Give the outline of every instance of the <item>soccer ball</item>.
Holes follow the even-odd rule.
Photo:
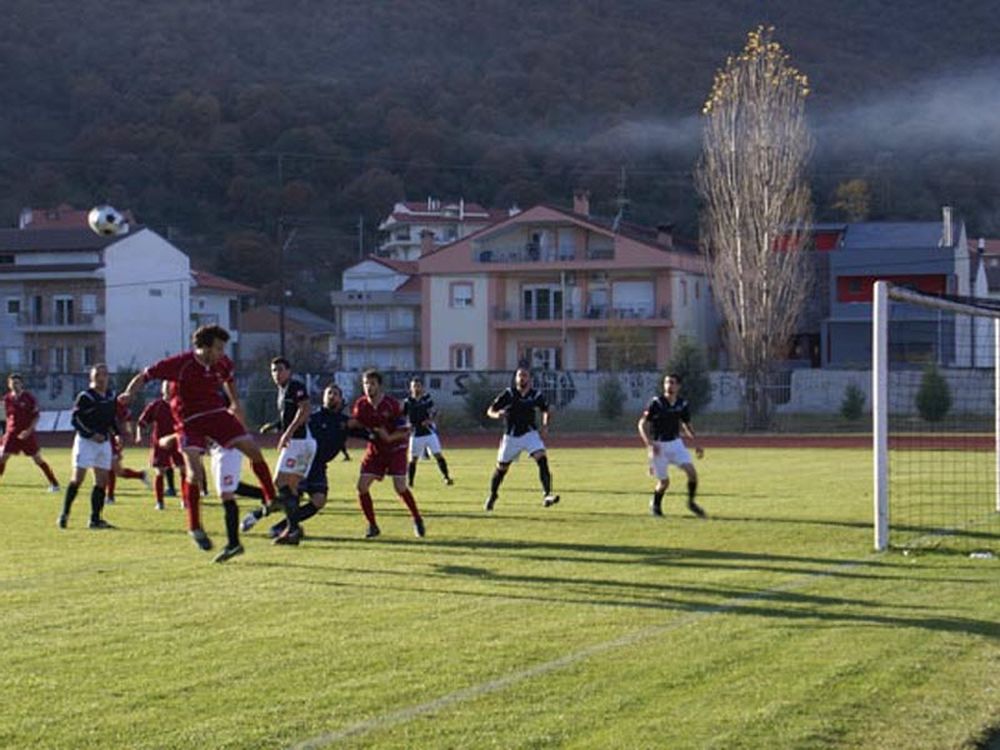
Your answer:
[[[95,233],[102,236],[117,236],[125,234],[129,231],[128,222],[122,214],[110,205],[101,205],[91,209],[88,215],[88,224]]]

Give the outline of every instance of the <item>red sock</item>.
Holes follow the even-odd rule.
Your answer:
[[[5,461],[4,463],[0,463],[0,476],[2,476],[5,470]]]
[[[108,474],[106,485],[106,495],[113,497],[115,492],[116,479],[116,475],[113,469]]]
[[[189,485],[182,474],[181,485],[181,498],[182,506],[186,509],[188,505],[188,501]]]
[[[48,463],[44,461],[40,461],[39,466],[49,482],[51,486],[58,486],[59,482],[53,473]],[[0,468],[0,474],[2,474],[2,468]]]
[[[260,484],[264,497],[265,503],[270,504],[276,496],[276,490],[271,477],[270,470],[265,461],[261,460],[252,462],[252,468]]]
[[[123,478],[132,479],[140,479],[142,476],[142,472],[137,470],[127,469],[129,468],[122,468],[120,474]]]
[[[359,493],[359,505],[369,524],[373,526],[376,525],[376,521],[372,498],[369,492]]]
[[[195,483],[187,483],[186,488],[185,497],[187,501],[185,507],[187,519],[188,530],[191,531],[201,528],[200,517],[200,487]]]
[[[400,497],[410,512],[412,517],[415,521],[420,519],[420,514],[414,497],[409,489],[407,489],[400,493]]]
[[[158,503],[162,503],[164,499],[164,476],[161,474],[156,474],[154,481],[154,491],[157,504]]]

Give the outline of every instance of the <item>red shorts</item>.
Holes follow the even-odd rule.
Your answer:
[[[14,434],[5,435],[0,443],[0,455],[4,456],[22,453],[27,456],[32,457],[39,452],[39,448],[35,434],[33,432],[28,438],[23,440],[19,438]]]
[[[155,468],[164,469],[175,467],[182,467],[184,464],[183,457],[180,452],[175,448],[166,449],[158,446],[153,446],[150,452],[150,465]]]
[[[241,422],[231,413],[227,411],[219,411],[210,413],[185,421],[178,431],[181,449],[195,448],[204,453],[208,449],[207,440],[211,439],[224,448],[229,448],[236,440],[249,435]]]
[[[406,476],[407,470],[407,454],[406,445],[404,441],[402,450],[385,451],[371,448],[371,443],[364,454],[360,468],[360,473],[374,476],[381,480],[385,475],[394,476]]]

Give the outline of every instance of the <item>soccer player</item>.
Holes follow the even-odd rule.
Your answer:
[[[174,420],[168,400],[170,396],[170,382],[165,380],[161,383],[161,396],[147,404],[136,423],[134,439],[136,444],[141,444],[143,428],[149,426],[150,463],[155,473],[154,484],[155,506],[157,510],[163,510],[165,493],[164,481],[167,474],[174,467],[179,468],[184,481],[184,465],[183,456],[175,445],[171,448],[160,447],[159,440],[174,432]]]
[[[431,395],[424,391],[423,382],[418,378],[412,378],[409,384],[410,394],[403,402],[403,411],[410,424],[408,480],[409,486],[413,487],[418,461],[423,457],[433,454],[446,485],[452,485],[453,481],[449,474],[448,466],[444,457],[434,421],[436,409]]]
[[[543,507],[551,507],[559,502],[561,496],[552,493],[552,480],[543,439],[547,436],[550,419],[550,408],[544,394],[532,387],[530,371],[520,367],[514,374],[514,385],[505,389],[496,397],[487,410],[486,415],[494,419],[505,418],[506,428],[498,450],[497,463],[491,481],[489,495],[484,504],[484,511],[492,511],[498,498],[498,491],[512,462],[518,459],[521,452],[526,452],[537,462],[543,493]],[[536,427],[536,408],[541,415],[541,428]]]
[[[116,417],[118,429],[112,438],[112,469],[109,473],[108,477],[105,502],[112,505],[115,501],[116,476],[128,479],[138,479],[149,489],[153,488],[148,478],[148,473],[144,470],[133,470],[123,466],[123,452],[124,448],[122,434],[132,434],[132,421],[131,414],[127,406],[121,402],[117,402]]]
[[[201,526],[199,508],[200,492],[206,478],[203,456],[211,440],[226,448],[234,446],[250,459],[253,471],[260,482],[265,502],[270,503],[276,494],[269,470],[261,452],[241,420],[241,409],[234,382],[232,361],[224,354],[225,343],[229,340],[229,332],[217,325],[203,325],[195,330],[192,336],[193,349],[162,360],[146,368],[131,380],[121,398],[126,404],[143,384],[153,379],[171,380],[174,384],[172,408],[188,478],[184,491],[189,533],[199,548],[205,551],[212,549],[212,542]]]
[[[648,452],[650,474],[657,479],[650,507],[651,514],[658,517],[663,516],[661,502],[669,485],[668,468],[671,463],[679,467],[687,474],[688,509],[698,517],[704,518],[708,515],[695,501],[698,479],[690,454],[680,436],[681,432],[692,441],[696,439],[691,423],[689,403],[679,395],[682,379],[678,374],[667,374],[663,382],[663,394],[652,399],[647,406],[638,422],[638,432]],[[698,459],[703,457],[705,451],[699,446],[694,446]]]
[[[32,394],[24,388],[22,375],[15,372],[9,375],[7,379],[8,392],[4,395],[4,403],[6,418],[6,429],[0,444],[0,476],[3,475],[8,457],[22,452],[31,458],[44,474],[49,483],[49,492],[56,492],[60,490],[59,484],[49,465],[42,457],[35,433],[40,414],[36,400]]]
[[[368,528],[365,537],[371,539],[380,534],[369,489],[374,481],[380,481],[387,475],[391,477],[396,492],[411,514],[416,537],[425,537],[425,525],[414,498],[406,484],[408,426],[399,402],[382,391],[382,375],[376,370],[365,370],[362,379],[363,395],[356,400],[352,410],[352,418],[361,427],[372,433],[373,440],[369,442],[360,467],[360,474],[357,486],[360,506],[368,522]]]
[[[89,388],[77,395],[71,420],[75,431],[72,453],[73,477],[67,486],[62,511],[57,520],[58,527],[66,529],[71,508],[88,469],[93,469],[95,483],[91,495],[91,514],[88,528],[97,530],[115,528],[102,518],[108,473],[112,465],[111,440],[117,429],[115,393],[108,388],[109,374],[105,364],[97,364],[90,371]]]

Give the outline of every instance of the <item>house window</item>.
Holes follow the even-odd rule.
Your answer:
[[[11,369],[15,369],[21,367],[21,351],[19,348],[11,347],[5,350],[5,366]]]
[[[684,307],[688,304],[688,295],[687,280],[680,280],[681,295],[682,299],[681,302]]]
[[[161,289],[157,288],[151,288],[147,291],[149,292],[149,296],[154,297],[162,297],[163,293]]]
[[[97,299],[95,294],[83,294],[81,297],[81,313],[87,315],[95,315],[97,312]]]
[[[695,285],[694,294],[696,300],[700,300],[700,282],[695,281]]]
[[[473,367],[473,345],[460,344],[451,346],[451,367],[455,370],[471,370]]]
[[[54,321],[52,322],[56,325],[71,325],[75,322],[74,309],[74,301],[72,297],[66,296],[57,296],[53,298]],[[56,370],[62,372],[66,370]]]
[[[6,302],[7,315],[17,316],[20,314],[21,308],[21,303],[20,299],[14,298],[8,298]]]
[[[522,287],[522,320],[558,320],[562,318],[563,312],[563,293],[559,286],[533,285]]]
[[[558,370],[562,369],[562,352],[561,347],[530,346],[523,348],[519,359],[522,363],[526,362],[528,367],[533,370]]]
[[[474,299],[474,293],[473,284],[469,282],[454,282],[450,284],[450,307],[455,308],[469,308],[473,307]]]
[[[96,362],[96,347],[92,345],[82,347],[81,353],[82,359],[82,365],[85,369],[93,366]]]
[[[71,356],[71,349],[68,347],[53,347],[50,353],[51,357],[50,362],[50,371],[54,373],[64,373],[69,372]]]

